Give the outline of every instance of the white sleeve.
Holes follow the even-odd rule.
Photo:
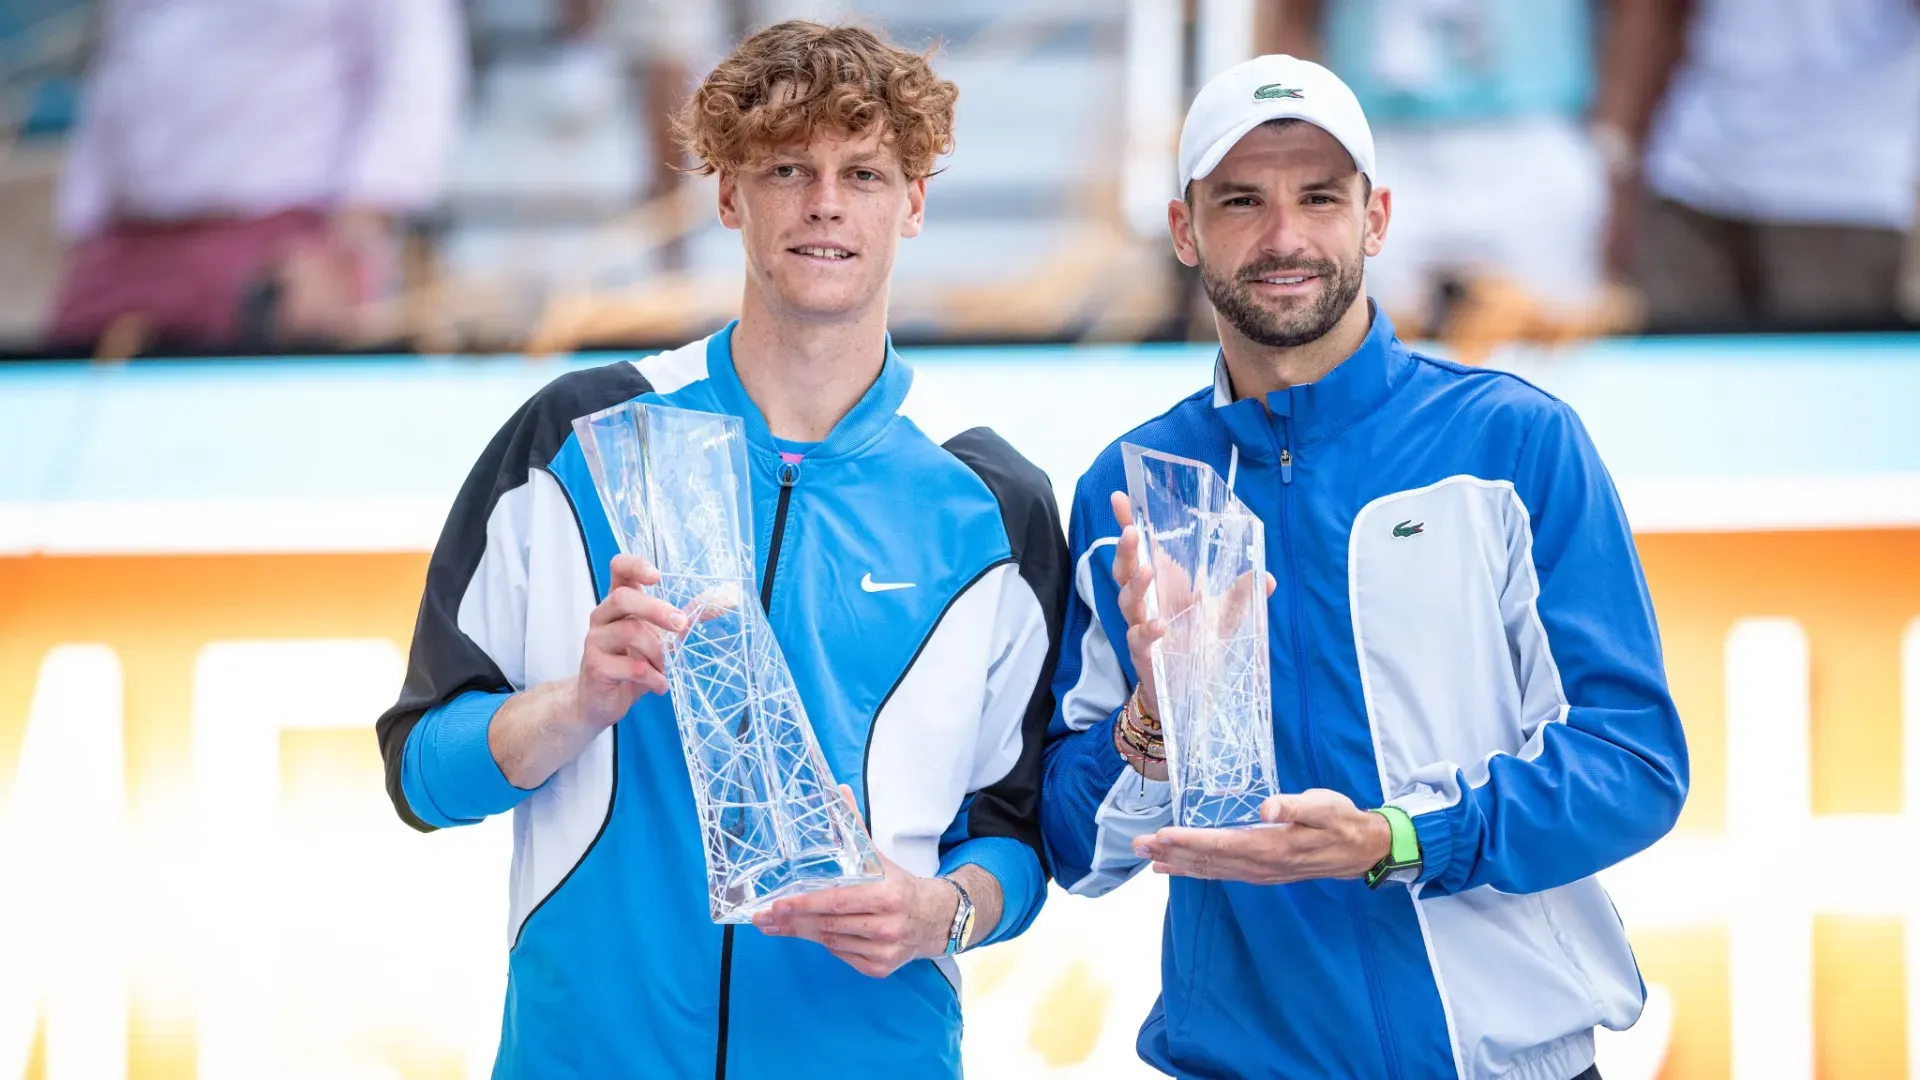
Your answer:
[[[393,211],[417,211],[431,206],[440,198],[458,130],[465,83],[465,50],[456,0],[358,0],[356,48],[362,107],[345,179],[343,197],[346,203]]]

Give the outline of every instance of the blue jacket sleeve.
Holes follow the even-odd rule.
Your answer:
[[[487,736],[493,715],[510,694],[471,691],[426,711],[407,737],[402,766],[402,789],[412,813],[435,828],[471,824],[512,808],[529,793],[512,785],[501,771],[491,751]]]
[[[1117,607],[1118,588],[1112,577],[1112,555],[1119,531],[1107,500],[1123,483],[1110,455],[1104,455],[1077,488],[1068,542],[1074,570],[1060,661],[1054,679],[1055,711],[1048,730],[1041,828],[1056,878],[1072,893],[1097,896],[1119,885],[1147,865],[1132,854],[1132,839],[1170,823],[1170,788],[1164,781],[1146,781],[1129,770],[1113,746],[1113,721],[1134,686],[1135,676],[1125,646],[1125,623]]]
[[[1627,520],[1604,467],[1573,410],[1555,400],[1527,434],[1515,472],[1515,487],[1526,521],[1510,563],[1502,609],[1509,614],[1510,642],[1517,622],[1535,618],[1547,644],[1543,663],[1523,664],[1523,679],[1544,679],[1560,707],[1540,724],[1518,754],[1497,754],[1484,764],[1442,762],[1420,769],[1421,789],[1390,801],[1412,814],[1424,862],[1418,880],[1429,893],[1455,893],[1485,885],[1510,893],[1536,893],[1588,877],[1646,848],[1673,827],[1688,789],[1688,759],[1680,720],[1668,690],[1655,618]]]
[[[944,876],[963,865],[975,865],[992,875],[1000,883],[1003,906],[999,922],[975,943],[976,947],[1015,937],[1026,930],[1044,904],[1047,880],[1039,856],[1032,847],[1015,838],[1000,836],[982,836],[962,840],[943,851],[938,871]]]

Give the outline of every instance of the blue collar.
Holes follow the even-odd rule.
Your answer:
[[[725,411],[742,418],[749,444],[769,452],[802,453],[810,462],[853,454],[873,442],[895,417],[911,386],[914,371],[896,354],[888,334],[881,373],[852,409],[836,423],[825,439],[815,444],[799,444],[773,437],[761,411],[744,389],[734,365],[731,350],[731,335],[738,322],[737,318],[710,337],[707,344],[708,376]]]
[[[1375,306],[1368,335],[1357,350],[1318,381],[1266,394],[1266,410],[1253,397],[1233,401],[1223,355],[1216,360],[1214,405],[1218,416],[1244,450],[1265,456],[1276,450],[1269,418],[1282,424],[1288,443],[1296,446],[1330,439],[1377,409],[1413,372],[1415,363],[1408,349],[1400,342],[1388,317]]]

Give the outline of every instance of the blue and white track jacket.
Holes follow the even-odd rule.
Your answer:
[[[1594,874],[1649,845],[1672,827],[1687,791],[1688,767],[1681,726],[1667,688],[1654,616],[1621,504],[1580,422],[1569,407],[1511,374],[1459,367],[1409,352],[1379,314],[1363,347],[1319,382],[1234,402],[1225,377],[1122,438],[1210,463],[1266,525],[1266,565],[1279,579],[1269,607],[1274,742],[1282,790],[1334,788],[1364,807],[1393,803],[1413,815],[1425,860],[1417,880],[1369,890],[1357,879],[1267,886],[1173,878],[1163,933],[1163,994],[1141,1029],[1138,1049],[1148,1062],[1179,1077],[1513,1078],[1569,1080],[1593,1062],[1593,1027],[1625,1028],[1639,1016],[1645,993],[1623,928]],[[1076,566],[1046,765],[1043,829],[1056,877],[1075,894],[1100,895],[1141,870],[1130,841],[1169,822],[1167,784],[1141,782],[1111,747],[1112,723],[1134,681],[1110,566],[1117,535],[1108,496],[1126,485],[1117,442],[1077,485],[1069,540]]]
[[[1057,505],[1045,476],[984,427],[946,436],[916,423],[912,371],[889,349],[878,381],[820,444],[775,440],[732,368],[729,328],[707,340],[635,363],[618,363],[562,377],[537,394],[495,437],[461,491],[431,561],[403,693],[378,724],[390,795],[403,819],[420,829],[466,824],[512,810],[515,845],[510,884],[509,981],[495,1077],[810,1077],[959,1075],[960,1014],[952,961],[914,961],[884,980],[861,975],[816,944],[710,922],[700,828],[668,698],[649,695],[534,792],[505,780],[487,747],[488,722],[510,692],[577,673],[590,611],[605,594],[614,543],[569,422],[630,398],[742,417],[747,435],[762,598],[834,777],[853,786],[880,850],[922,876],[973,863],[993,873],[1005,889],[1005,912],[988,941],[1021,933],[1045,897],[1036,801],[1068,575]]]

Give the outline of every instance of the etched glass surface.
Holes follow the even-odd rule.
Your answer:
[[[1168,630],[1152,647],[1152,660],[1172,790],[1175,825],[1216,827],[1258,824],[1260,803],[1279,792],[1275,777],[1269,670],[1263,526],[1205,463],[1123,443],[1124,462],[1134,519],[1144,535],[1143,553],[1153,568],[1147,608]]]
[[[870,836],[838,791],[754,587],[755,555],[743,427],[736,417],[629,402],[573,422],[620,550],[649,557],[663,578],[648,591],[681,609],[690,626],[666,651],[666,673],[703,836],[712,918],[719,923],[742,923],[778,898],[822,888],[879,880],[883,873]]]

